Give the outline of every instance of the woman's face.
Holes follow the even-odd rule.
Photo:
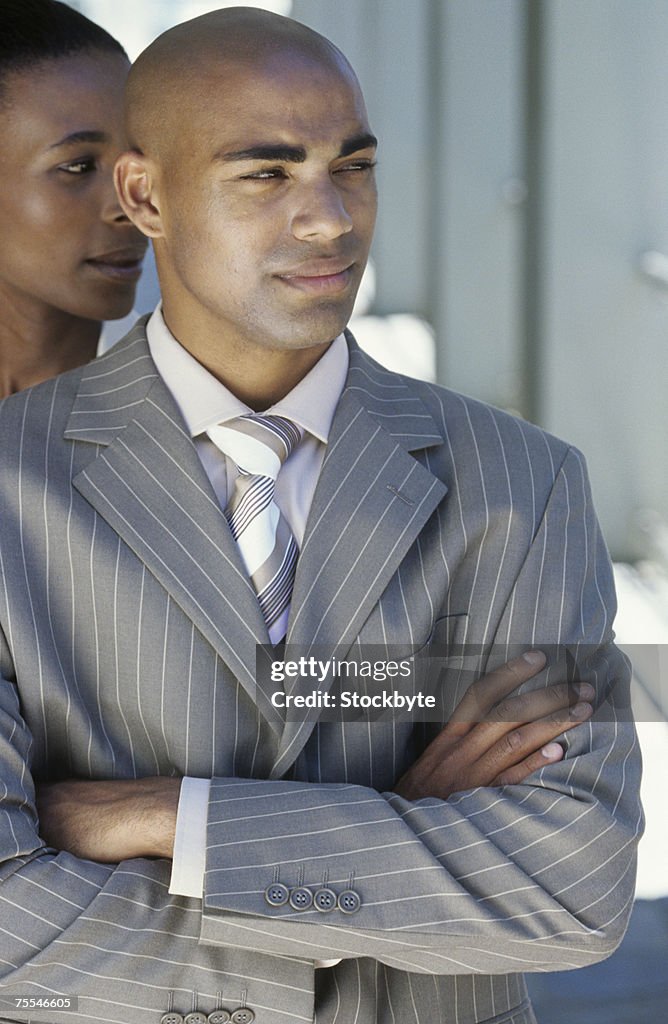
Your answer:
[[[4,78],[0,92],[0,306],[10,301],[28,316],[50,309],[93,320],[116,319],[130,312],[147,241],[126,218],[117,202],[112,179],[114,160],[125,147],[122,110],[123,89],[130,64],[120,54],[92,51],[48,61],[29,70],[15,71]]]

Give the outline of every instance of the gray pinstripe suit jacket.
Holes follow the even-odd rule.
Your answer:
[[[259,1024],[317,1024],[532,1022],[520,971],[577,967],[609,954],[623,933],[632,894],[635,843],[640,827],[637,749],[632,725],[609,716],[568,733],[566,759],[520,786],[478,790],[412,804],[389,791],[425,741],[410,724],[284,721],[255,679],[255,645],[268,637],[235,546],[180,417],[152,363],[141,324],[97,362],[6,400],[0,407],[0,764],[0,975],[7,991],[36,995],[57,991],[80,996],[79,1014],[50,1012],[51,1021],[95,1020],[158,1024],[170,996],[177,1011],[247,1002]],[[362,643],[460,641],[486,645],[580,642],[601,645],[590,676],[625,686],[627,667],[610,643],[614,600],[609,564],[594,515],[582,462],[576,451],[527,424],[450,392],[389,373],[353,347],[349,377],[334,423],[299,562],[288,638],[301,651],[359,650]],[[204,902],[168,895],[169,863],[137,859],[110,867],[43,847],[34,807],[32,777],[125,778],[159,773],[213,777]],[[345,888],[351,876],[364,904],[355,916],[269,907],[261,895],[278,871],[282,882]],[[344,958],[337,967],[314,971],[313,959]]]

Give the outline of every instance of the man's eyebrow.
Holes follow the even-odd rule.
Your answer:
[[[371,148],[377,148],[378,144],[377,138],[372,133],[366,133],[347,139],[342,143],[339,154],[340,157],[345,157],[364,149]]]
[[[95,130],[81,130],[69,134],[48,148],[52,149],[67,145],[72,145],[84,143],[104,143],[109,141],[109,135],[103,131]]]
[[[299,146],[289,146],[282,144],[262,144],[235,151],[217,153],[215,159],[225,162],[261,160],[267,161],[290,162],[300,163],[306,161],[306,150]]]
[[[242,149],[217,153],[215,159],[224,162],[247,161],[275,161],[280,162],[303,163],[307,157],[306,149],[302,146],[291,146],[283,144],[259,144]],[[345,157],[367,148],[375,148],[377,144],[377,138],[369,132],[343,140],[338,156]]]

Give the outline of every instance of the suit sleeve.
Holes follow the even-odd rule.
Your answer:
[[[242,950],[213,948],[200,942],[201,900],[169,896],[170,860],[135,859],[115,865],[92,862],[46,847],[39,837],[31,769],[32,736],[24,723],[6,646],[0,632],[0,766],[0,998],[7,1000],[16,995],[38,998],[58,993],[79,999],[77,1012],[48,1009],[39,1018],[62,1024],[78,1019],[144,1024],[160,1020],[172,1001],[174,1009],[188,1014],[195,1000],[209,1012],[215,1008],[217,992],[222,992],[228,1005],[238,1005],[246,989],[251,1003],[271,1006],[271,1024],[312,1019],[313,963],[294,959],[253,956]],[[25,1020],[25,1014],[3,1001],[1,1018]]]
[[[629,665],[611,641],[615,602],[610,564],[593,509],[584,465],[578,453],[570,449],[557,475],[539,527],[509,593],[491,644],[566,644],[587,649],[585,677],[596,685],[602,704],[593,720],[566,734],[564,760],[535,774],[522,785],[466,791],[445,801],[426,799],[415,802],[356,785],[323,785],[284,781],[214,780],[210,803],[202,939],[208,942],[315,958],[371,956],[393,967],[437,974],[561,970],[586,965],[608,956],[622,939],[634,893],[635,851],[642,824],[638,795],[640,765],[637,741],[629,710]],[[354,914],[268,905],[264,890],[277,879],[293,879],[297,865],[302,883],[314,892],[324,883],[335,892],[354,887],[362,903]]]

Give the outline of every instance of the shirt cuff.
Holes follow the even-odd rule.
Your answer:
[[[169,894],[201,898],[203,894],[206,857],[206,841],[210,780],[184,777],[182,781],[178,806],[172,870],[169,890]]]

